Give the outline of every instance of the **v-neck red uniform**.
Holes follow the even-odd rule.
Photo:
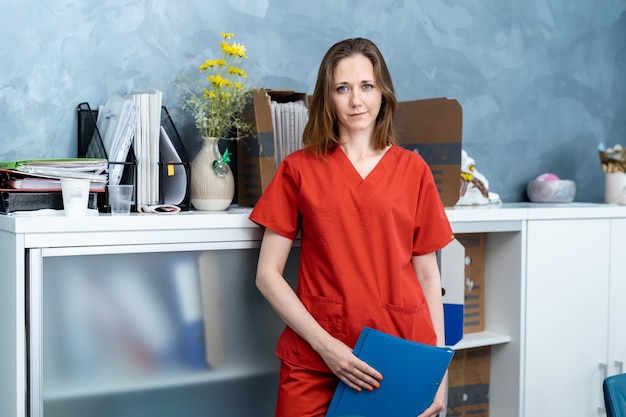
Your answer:
[[[429,167],[418,154],[394,145],[385,154],[366,178],[362,179],[343,151],[338,146],[323,160],[302,151],[297,151],[287,156],[250,215],[251,220],[292,240],[300,233],[301,244],[300,263],[296,293],[306,308],[327,331],[350,346],[354,345],[363,326],[369,326],[404,338],[435,345],[436,339],[426,301],[411,262],[412,256],[430,253],[441,249],[454,238]],[[318,354],[290,328],[286,327],[279,339],[276,352],[279,358],[310,369],[325,371],[329,369]]]

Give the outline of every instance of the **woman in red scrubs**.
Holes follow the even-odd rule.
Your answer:
[[[429,167],[419,155],[398,146],[394,122],[397,104],[390,74],[378,48],[370,40],[357,38],[342,41],[332,46],[322,60],[313,96],[309,106],[309,120],[303,134],[303,149],[286,156],[249,218],[265,228],[258,264],[256,285],[287,325],[279,339],[276,352],[281,361],[281,368],[276,417],[324,417],[339,379],[355,390],[373,390],[384,384],[383,375],[353,354],[352,349],[364,325],[414,341],[441,346],[444,342],[443,315],[440,277],[435,254],[454,238]],[[297,289],[293,291],[283,276],[284,267],[294,240],[299,233],[301,243]],[[443,408],[446,386],[444,380],[431,406],[420,417],[435,416]]]

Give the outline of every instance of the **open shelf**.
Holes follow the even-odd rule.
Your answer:
[[[463,339],[453,346],[450,346],[456,350],[466,349],[494,345],[507,343],[511,341],[511,336],[489,331],[483,331],[481,332],[471,333],[463,335]]]

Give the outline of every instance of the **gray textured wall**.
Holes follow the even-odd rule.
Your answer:
[[[599,142],[626,144],[626,87],[623,78],[626,68],[626,0],[411,0],[401,1],[364,0],[357,2],[342,0],[179,0],[23,0],[4,3],[0,15],[0,156],[1,160],[76,156],[76,105],[84,100],[97,107],[111,95],[155,87],[164,91],[164,104],[170,109],[190,151],[196,151],[200,140],[188,116],[176,110],[179,101],[172,84],[177,75],[194,72],[204,57],[217,55],[218,32],[233,32],[249,51],[248,70],[258,76],[267,88],[290,88],[311,93],[320,57],[332,43],[347,37],[362,36],[374,40],[386,56],[400,101],[443,96],[458,99],[464,109],[463,145],[504,201],[526,201],[525,183],[546,170],[577,181],[577,201],[602,201],[603,179],[597,153]]]

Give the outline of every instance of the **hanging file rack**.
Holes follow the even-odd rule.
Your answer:
[[[167,150],[161,149],[158,165],[159,189],[159,196],[155,204],[170,204],[178,206],[181,210],[186,211],[191,208],[190,199],[190,178],[191,166],[185,149],[179,134],[167,109],[162,105],[161,110],[161,135],[165,135],[170,153],[176,155],[175,159],[165,158]],[[122,173],[119,183],[135,185],[135,197],[133,201],[136,202],[138,165],[133,145],[131,143],[126,159],[122,161],[111,160],[107,154],[102,137],[97,124],[98,110],[92,109],[87,102],[79,103],[77,108],[78,120],[78,130],[77,153],[79,157],[94,157],[105,158],[109,160],[109,172],[121,166]],[[110,212],[107,201],[109,193],[101,193],[105,194],[99,198],[98,205],[99,210],[103,212]],[[176,191],[176,199],[173,203],[165,198],[173,191],[167,187],[179,186],[183,188]],[[132,210],[137,212],[137,206],[133,203]],[[171,181],[174,176],[178,176],[175,182]]]

